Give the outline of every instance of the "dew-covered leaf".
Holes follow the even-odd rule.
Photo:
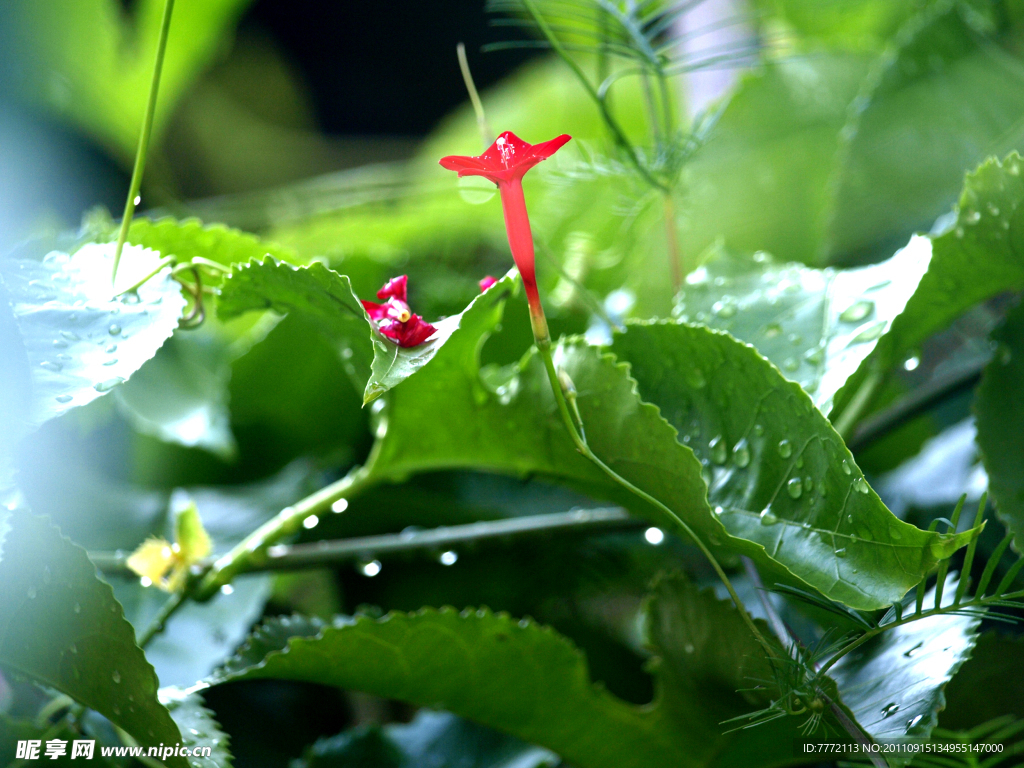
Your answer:
[[[537,768],[557,766],[560,761],[552,752],[447,713],[421,710],[410,723],[379,726],[361,726],[329,738],[320,739],[305,750],[302,757],[293,764],[293,768],[358,768],[371,765],[375,768],[398,768],[421,765],[436,768]]]
[[[899,520],[888,511],[868,484],[841,439],[799,386],[786,381],[752,349],[722,334],[680,323],[630,324],[611,346],[619,358],[629,362],[642,399],[655,405],[701,462],[708,484],[707,499],[730,535],[764,546],[767,555],[822,592],[856,608],[878,607],[885,594],[895,601],[966,540],[926,532]]]
[[[916,352],[927,338],[946,327],[973,305],[1004,292],[1024,289],[1024,221],[1024,179],[1021,175],[1024,163],[1014,151],[1002,161],[992,158],[967,175],[954,222],[944,234],[932,238],[932,256],[928,269],[902,313],[893,321],[891,329],[879,341],[875,349],[835,398],[836,409],[844,409],[860,386],[871,376],[888,376],[906,356]]]
[[[1015,537],[1014,546],[1019,553],[1024,547],[1024,402],[1021,397],[1021,387],[1024,380],[1024,305],[1017,305],[1007,317],[1004,325],[993,333],[992,339],[998,346],[993,359],[985,369],[982,381],[977,390],[974,406],[977,428],[977,440],[989,481],[989,489],[995,502],[996,515]]]
[[[7,287],[31,371],[31,406],[21,415],[26,431],[74,407],[85,405],[124,382],[155,354],[176,327],[186,302],[167,268],[140,287],[137,292],[114,298],[153,270],[159,262],[159,254],[137,247],[125,248],[116,284],[111,284],[114,243],[85,245],[71,256],[54,251],[41,262],[24,259],[0,259],[0,275]]]
[[[181,745],[192,750],[210,748],[210,754],[189,761],[194,766],[212,766],[212,768],[230,768],[233,762],[229,747],[229,737],[220,728],[211,711],[206,708],[200,694],[173,687],[163,687],[158,692],[160,702],[166,706],[171,716],[181,733]]]
[[[947,615],[921,619],[883,632],[880,636],[839,660],[828,674],[836,682],[842,699],[868,734],[877,741],[892,744],[927,741],[938,721],[938,714],[945,706],[944,688],[969,657],[976,641],[980,618],[975,616]],[[943,605],[950,605],[956,592],[957,581],[950,575],[944,588]],[[924,608],[935,606],[935,592],[934,588],[925,595]],[[910,757],[890,755],[894,765],[905,765],[910,762]]]
[[[0,666],[62,692],[110,719],[143,746],[180,742],[179,731],[157,696],[157,677],[136,642],[134,630],[126,620],[109,586],[96,578],[95,569],[85,552],[65,538],[49,522],[22,509],[11,513],[0,564],[0,654]],[[186,768],[185,758],[168,757],[167,765]]]
[[[739,258],[722,250],[690,275],[678,297],[673,314],[681,320],[705,324],[751,344],[780,369],[785,377],[802,385],[822,412],[828,414],[835,394],[874,348],[876,343],[903,310],[927,268],[932,249],[927,238],[915,237],[890,259],[882,263],[856,269],[818,270],[794,263],[777,265],[767,254],[759,253],[753,259]]]

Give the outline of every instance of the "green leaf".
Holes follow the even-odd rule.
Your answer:
[[[128,15],[115,0],[57,0],[43,4],[28,0],[5,3],[0,16],[2,63],[19,73],[13,82],[17,97],[42,107],[60,119],[78,126],[127,159],[134,153],[151,82],[164,0],[140,0]],[[160,95],[154,128],[154,144],[186,88],[219,52],[224,35],[229,32],[249,0],[216,0],[198,3],[186,2],[175,6],[160,85]]]
[[[921,619],[883,632],[879,637],[842,658],[828,673],[837,684],[843,701],[855,715],[857,721],[873,739],[882,743],[903,743],[927,741],[938,721],[938,713],[945,708],[944,688],[970,656],[976,641],[980,618],[975,616],[947,615]],[[950,575],[944,590],[943,605],[950,605],[956,592],[956,580]],[[906,765],[912,758],[889,755],[893,765]],[[934,606],[935,593],[934,588],[925,595],[925,606]]]
[[[954,224],[944,234],[932,238],[932,259],[913,296],[869,357],[835,398],[836,410],[841,413],[868,377],[889,375],[905,356],[918,349],[928,337],[947,326],[972,306],[1005,291],[1024,291],[1024,261],[1019,257],[1024,250],[1024,208],[1019,206],[1024,197],[1023,162],[1014,151],[1002,161],[991,158],[966,177]]]
[[[155,268],[159,259],[156,253],[133,246],[125,250],[116,286],[110,282],[114,244],[90,244],[70,256],[54,251],[42,261],[0,259],[0,278],[6,283],[30,367],[32,395],[28,413],[23,416],[25,428],[32,428],[75,407],[85,405],[125,381],[151,358],[175,329],[185,303],[177,284],[166,269],[143,285],[136,294],[113,298]]]
[[[24,764],[24,759],[16,760],[18,741],[34,740],[39,742],[36,760],[46,759],[49,766],[73,766],[82,764],[71,761],[72,741],[83,736],[67,725],[53,730],[49,724],[40,726],[32,720],[12,717],[4,713],[0,713],[0,753],[10,760],[8,766]],[[67,742],[64,755],[56,758],[46,758],[46,740],[59,739]],[[101,759],[99,749],[94,749],[93,759],[99,759],[101,765],[110,765],[106,761]]]
[[[536,768],[559,765],[559,759],[547,750],[526,744],[519,740],[446,713],[421,710],[409,724],[391,724],[384,727],[362,726],[329,738],[321,739],[305,750],[302,758],[292,763],[292,768],[401,768],[405,766],[429,765],[433,768]]]
[[[865,480],[841,439],[799,386],[786,381],[752,349],[723,334],[673,322],[632,324],[614,340],[612,351],[629,363],[643,400],[655,404],[700,461],[708,483],[707,500],[730,535],[763,546],[769,557],[818,590],[855,608],[874,608],[899,599],[973,534],[954,538],[923,531],[892,516]]]
[[[973,533],[953,538],[921,531],[892,517],[867,485],[842,442],[799,386],[786,382],[773,367],[746,345],[707,329],[674,325],[634,326],[617,340],[613,350],[632,365],[641,384],[639,394],[625,367],[576,339],[561,344],[555,360],[574,382],[586,435],[595,454],[623,477],[668,506],[708,542],[747,554],[783,575],[857,608],[887,607],[920,581],[938,560],[959,548]],[[518,474],[539,473],[601,498],[612,498],[670,530],[678,530],[676,521],[626,492],[576,451],[556,413],[549,383],[538,358],[529,353],[518,366],[480,374],[476,355],[501,316],[501,306],[473,304],[428,369],[394,389],[377,419],[378,444],[371,472],[381,479],[400,480],[415,472],[459,467]],[[691,440],[688,448],[677,440],[678,430]],[[715,457],[721,452],[723,465],[712,463],[712,439]]]
[[[925,237],[914,237],[906,247],[885,262],[857,269],[841,270],[817,270],[794,263],[776,264],[763,252],[748,260],[721,250],[687,277],[672,314],[684,321],[695,321],[723,331],[753,345],[789,379],[802,385],[822,412],[828,414],[834,396],[872,350],[910,299],[931,258],[931,244]]]
[[[212,333],[201,328],[174,336],[123,386],[116,391],[117,402],[136,430],[179,445],[202,448],[226,459],[234,457],[237,447],[230,426],[227,388],[231,374],[226,346]]]
[[[262,240],[257,236],[219,223],[205,224],[195,217],[179,220],[169,217],[153,220],[135,218],[129,230],[128,242],[157,251],[166,257],[173,256],[179,263],[198,258],[203,258],[228,266],[271,257],[279,261],[295,263],[299,260],[292,250],[271,242]]]
[[[790,720],[728,735],[717,717],[745,713],[757,699],[735,691],[737,681],[748,687],[746,675],[768,673],[759,648],[733,608],[677,578],[663,581],[651,601],[647,623],[653,648],[662,661],[653,668],[657,692],[654,703],[642,707],[624,703],[590,682],[585,660],[569,641],[548,628],[484,610],[424,609],[414,614],[390,614],[382,619],[338,619],[331,625],[300,618],[268,621],[227,665],[210,679],[211,685],[241,679],[282,679],[315,681],[444,709],[550,749],[581,768],[726,766],[770,766],[792,762],[795,730]]]
[[[303,267],[297,267],[269,258],[236,265],[219,290],[217,315],[222,319],[230,319],[250,311],[272,310],[283,315],[293,312],[313,319],[349,362],[353,377],[365,379],[370,367],[370,346],[365,340],[377,335],[347,276],[340,275],[317,261]]]
[[[378,331],[353,292],[348,278],[316,262],[304,267],[293,267],[270,259],[239,265],[226,279],[220,291],[219,317],[230,318],[251,310],[272,309],[282,314],[293,311],[316,319],[328,335],[341,349],[343,358],[349,361],[357,378],[363,378],[370,349],[362,339],[371,339],[373,357],[369,364],[369,374],[363,397],[365,406],[428,364],[460,324],[461,314],[436,322],[437,332],[423,344],[409,348],[401,347]],[[514,279],[508,275],[472,303],[499,304],[512,289]]]
[[[1024,305],[1017,305],[1007,317],[1004,324],[992,334],[992,339],[998,346],[991,362],[986,366],[981,383],[976,392],[974,406],[977,429],[977,442],[989,481],[989,490],[995,502],[996,515],[1014,536],[1014,547],[1019,553],[1024,545],[1024,406],[1019,393],[1024,379]]]
[[[879,242],[902,242],[914,227],[926,227],[955,200],[963,173],[993,154],[1003,154],[1024,141],[1024,66],[1019,59],[997,46],[990,29],[982,26],[981,15],[958,0],[943,0],[933,4],[910,20],[896,37],[889,51],[877,60],[851,107],[849,119],[841,132],[826,215],[827,219],[826,252],[834,256],[870,252]]]
[[[212,713],[205,708],[203,700],[199,693],[185,691],[178,688],[167,687],[159,689],[160,702],[166,706],[181,734],[181,744],[191,750],[209,747],[211,751],[210,755],[189,761],[192,766],[206,765],[215,768],[231,768],[232,758],[229,748],[229,737],[221,730]]]
[[[134,737],[143,746],[180,742],[179,730],[157,698],[157,677],[136,642],[133,627],[126,621],[110,587],[97,579],[94,567],[84,551],[66,539],[44,519],[20,510],[11,514],[0,567],[0,665],[60,691],[100,713]],[[185,759],[169,757],[167,765],[187,768]]]

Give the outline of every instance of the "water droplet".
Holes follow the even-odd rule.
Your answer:
[[[789,357],[784,360],[782,367],[788,372],[794,372],[799,369],[799,362],[793,357]]]
[[[839,548],[835,550],[835,556],[838,558],[845,558],[847,555],[847,550],[844,548]]]
[[[73,654],[77,654],[79,652],[75,643],[71,643],[68,648],[69,652]]]
[[[889,531],[890,538],[897,541],[902,539],[902,533],[899,528],[896,524],[890,524],[888,533]]]
[[[843,473],[849,476],[853,472],[847,460],[843,460],[841,465]]]
[[[108,353],[112,353],[116,351],[117,349],[117,345],[115,344],[110,344],[105,348],[105,352]]]
[[[855,344],[864,343],[876,340],[883,334],[887,325],[885,321],[880,321],[871,325],[863,330],[850,340],[850,345]]]
[[[331,508],[332,512],[340,514],[346,511],[349,505],[348,499],[341,498],[332,503]]]
[[[69,341],[77,341],[81,338],[76,334],[72,332],[61,330],[60,334],[63,338]]]
[[[55,400],[59,403],[64,404],[69,402],[74,398],[70,395],[60,395],[55,397]]]
[[[782,332],[782,326],[776,322],[772,322],[765,327],[764,336],[769,339],[779,336]]]
[[[750,451],[745,438],[737,442],[733,449],[733,458],[737,467],[742,468],[746,468],[750,462]]]
[[[76,602],[73,607],[74,612],[77,614],[81,613],[81,608],[80,604]]]
[[[117,358],[113,358],[103,362],[102,365],[107,367],[115,365],[118,361]]]
[[[814,484],[813,480],[810,476],[806,476],[803,480],[803,488],[804,492],[810,492],[814,489]]]
[[[371,578],[374,577],[380,573],[382,567],[379,560],[372,560],[360,565],[360,571],[366,576]]]
[[[919,714],[911,718],[907,723],[907,730],[908,732],[921,722],[924,716]]]
[[[759,424],[755,424],[753,428],[754,435],[759,437],[764,435],[764,429],[763,425]]]
[[[727,449],[725,442],[721,436],[716,436],[709,442],[710,456],[712,461],[718,465],[724,465],[727,459]]]
[[[40,367],[46,370],[54,372],[58,372],[62,370],[63,366],[59,363],[52,362],[48,361],[43,361],[45,362],[40,363]]]
[[[889,717],[894,714],[899,710],[899,706],[895,702],[887,704],[881,711],[881,713],[885,718]]]
[[[66,341],[57,339],[53,343],[53,347],[59,349],[65,349],[69,346]]]
[[[109,391],[126,380],[121,377],[114,377],[114,378],[95,384],[94,388],[97,392],[104,393]]]
[[[802,456],[801,456],[796,459],[796,460],[795,464],[796,468],[800,469],[803,468],[804,464],[804,460]]]
[[[659,528],[655,527],[651,527],[645,530],[644,535],[645,540],[650,544],[656,546],[664,542],[664,532]]]
[[[121,326],[115,323],[110,325],[108,329],[108,333],[113,336],[121,335],[122,330]]]
[[[767,508],[759,514],[760,523],[765,526],[770,526],[778,523],[778,517]]]
[[[866,318],[871,314],[875,307],[874,302],[867,300],[858,300],[845,309],[840,315],[839,319],[844,322],[853,323],[860,322]]]
[[[115,684],[120,684],[121,680],[121,676],[118,670],[114,670],[112,674],[112,679]]]
[[[955,237],[958,239],[962,239],[964,235],[964,229],[961,227],[957,227],[954,232]]]
[[[791,478],[786,485],[787,492],[790,497],[794,499],[799,499],[803,492],[803,484],[799,478]]]
[[[855,490],[862,494],[868,494],[870,489],[866,481],[861,477],[854,481],[853,486]]]
[[[783,439],[778,444],[778,449],[779,455],[783,458],[787,458],[791,457],[793,449],[792,444],[788,439]]]
[[[918,643],[903,653],[903,656],[907,658],[912,658],[923,646],[923,641]]]
[[[903,366],[906,371],[913,371],[917,369],[920,365],[920,361],[919,357],[915,356],[911,356],[904,361]]]
[[[30,586],[27,591],[27,595],[29,599],[35,599],[37,594],[36,588],[34,586]]]
[[[445,566],[450,566],[455,564],[458,559],[458,554],[454,551],[450,550],[442,553],[439,558],[440,563]]]
[[[319,522],[319,517],[315,515],[309,515],[302,521],[303,528],[307,529],[311,529],[317,526]]]
[[[978,211],[968,211],[964,216],[964,220],[966,223],[971,225],[975,224],[980,220],[981,216]]]

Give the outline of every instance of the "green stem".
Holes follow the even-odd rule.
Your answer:
[[[846,407],[832,420],[835,431],[845,440],[849,438],[862,412],[868,405],[883,377],[882,373],[872,370],[857,389]]]
[[[727,589],[741,617],[771,660],[776,656],[775,651],[762,635],[747,612],[727,575],[711,551],[691,527],[663,503],[618,474],[593,453],[586,441],[579,433],[565,398],[551,352],[550,340],[538,340],[537,347],[542,357],[559,411],[566,428],[578,451],[592,462],[614,481],[638,497],[660,510],[676,523],[679,527],[696,545],[711,565]]]
[[[461,72],[474,110],[478,127],[485,150],[494,140],[494,135],[485,115],[484,108],[473,79],[469,66],[464,43],[459,42],[457,46],[457,55]]]
[[[653,187],[666,192],[669,188],[653,176],[647,168],[643,165],[621,127],[610,112],[606,101],[596,90],[579,65],[567,52],[548,25],[532,0],[523,0],[524,5],[555,52],[570,68],[598,107],[602,117],[612,134],[614,140],[625,152],[630,161],[645,180]]]
[[[294,505],[283,510],[276,516],[255,530],[227,553],[218,559],[200,581],[191,597],[198,601],[206,601],[237,575],[268,561],[267,548],[298,532],[306,518],[326,513],[334,503],[342,499],[350,499],[376,483],[371,471],[375,454],[371,453],[366,466],[353,468],[345,477],[307,497]]]
[[[146,648],[153,638],[163,630],[167,621],[181,606],[185,602],[186,594],[185,589],[172,594],[162,606],[157,614],[149,625],[140,636],[137,641],[140,648]]]
[[[117,270],[134,212],[136,199],[139,194],[152,128],[171,18],[174,0],[166,0],[157,45],[156,57],[148,101],[134,164],[130,187],[118,236],[113,265],[112,282],[116,277]]]

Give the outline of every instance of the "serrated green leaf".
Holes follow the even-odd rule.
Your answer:
[[[94,567],[85,552],[65,538],[44,519],[20,510],[11,514],[0,567],[0,665],[65,693],[111,720],[145,746],[179,742],[179,730],[157,698],[157,677],[142,651],[136,644],[134,630],[126,620],[109,586],[97,579]],[[185,759],[168,757],[167,765],[187,768]]]
[[[49,766],[74,766],[80,764],[71,760],[72,741],[82,736],[68,726],[53,728],[48,724],[41,726],[29,719],[16,718],[0,712],[0,753],[10,766],[25,762],[25,758],[16,760],[18,741],[37,740],[38,753],[35,760],[46,759]],[[56,739],[66,741],[64,755],[50,759],[46,755],[46,741]],[[100,759],[100,765],[110,765],[100,758],[99,750],[94,750],[94,759]]]
[[[174,336],[123,386],[116,390],[116,402],[138,432],[152,435],[164,441],[207,450],[225,459],[235,456],[237,448],[231,428],[227,389],[231,373],[225,345],[211,333],[202,328]]]
[[[590,683],[585,660],[569,641],[548,628],[487,611],[422,610],[414,614],[390,614],[383,619],[337,619],[333,625],[296,617],[267,622],[227,665],[210,678],[211,685],[241,679],[311,680],[444,709],[549,748],[581,768],[719,766],[723,768],[781,765],[793,761],[794,727],[790,720],[730,735],[716,718],[744,713],[758,698],[735,692],[736,682],[765,671],[768,663],[748,656],[761,651],[733,608],[679,579],[664,580],[651,600],[647,625],[654,651],[662,660],[654,670],[658,692],[653,703],[642,707],[625,703]]]
[[[153,356],[176,327],[186,300],[166,269],[143,285],[135,295],[113,298],[155,268],[159,255],[137,247],[126,248],[116,284],[111,286],[113,243],[86,245],[71,256],[54,251],[42,261],[0,259],[0,276],[6,284],[31,370],[31,406],[21,417],[26,431],[77,406],[85,405],[125,381]]]
[[[270,259],[239,265],[226,279],[220,291],[219,316],[228,319],[250,310],[271,309],[282,314],[292,311],[309,316],[322,324],[326,333],[341,349],[343,358],[353,367],[353,375],[359,379],[365,378],[364,405],[374,400],[424,367],[459,326],[461,314],[436,322],[437,332],[422,344],[410,348],[401,347],[378,331],[352,290],[349,279],[316,262],[305,267],[293,267]],[[475,301],[491,305],[499,304],[513,287],[513,277],[507,276]]]
[[[974,406],[977,429],[977,442],[989,481],[989,490],[995,502],[996,515],[1014,536],[1014,547],[1019,553],[1024,545],[1024,403],[1021,398],[1021,385],[1024,380],[1024,305],[1018,305],[1008,315],[1004,324],[992,334],[992,339],[998,346],[991,362],[986,366],[981,383],[976,392]]]
[[[127,241],[156,251],[166,257],[171,256],[180,261],[188,261],[200,257],[228,266],[271,257],[279,261],[298,263],[298,257],[292,250],[272,242],[263,240],[255,235],[217,223],[205,224],[197,218],[178,220],[168,216],[155,220],[135,219],[130,227]]]
[[[233,762],[229,747],[229,738],[220,728],[211,711],[205,708],[203,699],[199,693],[186,691],[176,688],[166,687],[159,690],[159,700],[166,707],[181,733],[181,744],[191,750],[210,747],[211,751],[210,755],[190,760],[191,766],[211,765],[215,768],[230,768]]]
[[[627,331],[617,336],[611,349],[623,360],[629,361],[642,398],[658,406],[702,464],[709,487],[707,500],[730,535],[764,546],[768,556],[823,593],[856,608],[876,608],[899,599],[973,534],[954,538],[921,530],[894,517],[868,485],[845,445],[803,390],[784,379],[753,350],[721,333],[676,323],[629,324]]]
[[[874,640],[842,658],[828,673],[838,686],[843,703],[849,707],[858,722],[873,739],[882,743],[895,744],[927,741],[937,723],[939,712],[945,708],[944,688],[970,656],[976,641],[980,618],[973,616],[947,615],[926,618],[887,630]],[[950,575],[945,586],[943,605],[950,605],[956,592],[956,580]],[[887,755],[892,765],[901,766],[909,763],[913,756]],[[936,592],[934,588],[925,595],[925,606],[934,606]]]
[[[1024,163],[1014,151],[1003,160],[989,159],[966,177],[954,224],[943,234],[932,238],[932,259],[913,296],[874,350],[835,398],[836,409],[841,411],[871,374],[888,375],[905,356],[918,349],[929,336],[944,328],[973,305],[1005,291],[1024,289],[1024,261],[1019,257],[1024,248],[1024,185],[1021,175]]]
[[[745,260],[722,250],[688,276],[672,314],[677,318],[725,331],[754,346],[783,372],[785,377],[802,385],[822,412],[828,414],[834,396],[872,350],[910,299],[932,256],[929,240],[915,236],[905,248],[881,264],[846,270],[817,270],[794,263],[776,264],[765,253]]]
[[[903,242],[915,226],[925,228],[955,200],[963,173],[991,154],[1003,154],[1024,142],[1024,66],[1019,59],[1000,49],[977,12],[958,0],[941,0],[928,6],[903,27],[886,53],[877,60],[851,107],[849,119],[840,134],[827,211],[826,252],[835,255],[870,252],[879,242]]]
[[[292,768],[401,768],[405,766],[429,765],[433,768],[537,768],[558,766],[559,760],[553,753],[447,713],[421,710],[409,724],[390,724],[382,728],[375,726],[362,726],[328,738],[320,739],[304,751],[303,756],[292,763]]]

